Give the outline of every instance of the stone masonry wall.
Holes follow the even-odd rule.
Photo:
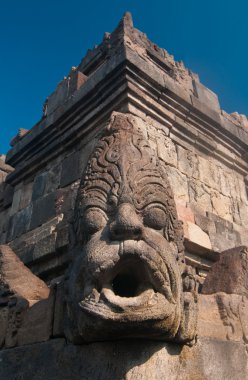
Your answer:
[[[209,252],[217,253],[235,246],[247,244],[248,212],[247,194],[244,177],[215,159],[199,153],[194,147],[187,149],[173,142],[170,136],[170,130],[148,116],[144,121],[136,116],[136,121],[143,129],[147,129],[148,137],[154,149],[165,166],[176,202],[179,217],[184,223],[185,238],[191,264],[196,266],[203,276],[211,264],[213,255],[208,257]],[[97,132],[87,137],[88,142],[84,141],[58,157],[32,176],[15,186],[12,201],[7,208],[3,208],[1,212],[1,244],[7,243],[33,272],[48,280],[63,274],[68,262],[67,250],[68,244],[68,224],[72,215],[76,193],[81,175],[100,132]]]
[[[200,275],[204,276],[221,251],[243,244],[248,244],[247,155],[243,154],[247,138],[248,123],[245,116],[234,113],[230,115],[220,109],[217,95],[200,83],[198,76],[185,68],[182,62],[176,62],[171,55],[147,39],[146,35],[133,27],[131,17],[127,14],[113,33],[106,33],[102,43],[88,52],[78,67],[74,67],[44,104],[43,117],[30,131],[20,130],[11,143],[13,147],[7,156],[7,162],[13,164],[14,168],[4,163],[4,156],[0,161],[0,244],[9,244],[32,271],[48,281],[63,274],[68,264],[68,227],[80,178],[95,143],[113,111],[128,112],[136,116],[142,128],[146,128],[150,142],[166,168],[176,202],[179,217],[184,223],[186,253],[189,263],[197,268]],[[216,135],[216,126],[221,129],[220,136]]]

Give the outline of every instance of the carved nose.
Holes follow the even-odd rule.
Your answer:
[[[133,239],[138,240],[141,238],[142,230],[142,225],[133,207],[129,204],[126,203],[119,206],[116,217],[115,221],[111,223],[110,228],[110,235],[112,240],[124,240]]]

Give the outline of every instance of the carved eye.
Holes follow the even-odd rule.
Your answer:
[[[107,222],[107,218],[105,214],[101,209],[93,207],[91,207],[85,210],[84,215],[83,222],[85,225],[86,229],[89,234],[93,234],[102,229],[103,229]]]
[[[146,209],[145,211],[143,220],[145,225],[148,227],[158,230],[160,230],[164,228],[166,224],[167,220],[167,215],[165,211],[162,207],[155,205],[157,206],[151,206],[147,208]]]

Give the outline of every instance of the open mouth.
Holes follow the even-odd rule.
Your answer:
[[[171,290],[170,277],[168,273],[161,273],[160,267],[159,269],[152,260],[142,259],[142,255],[138,255],[125,253],[113,267],[106,271],[100,280],[100,284],[94,287],[89,291],[87,296],[78,304],[85,312],[96,315],[104,319],[124,321],[159,320],[163,319],[171,314],[175,307],[175,302]]]

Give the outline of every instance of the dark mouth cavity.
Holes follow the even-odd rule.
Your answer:
[[[112,286],[113,291],[117,296],[124,297],[136,297],[139,286],[139,281],[136,276],[132,273],[127,273],[123,272],[125,273],[120,273],[113,279]]]
[[[113,291],[116,296],[129,298],[139,296],[145,289],[152,287],[149,278],[146,268],[140,262],[134,261],[125,260],[124,262],[119,263],[115,269],[110,282],[111,287]]]

